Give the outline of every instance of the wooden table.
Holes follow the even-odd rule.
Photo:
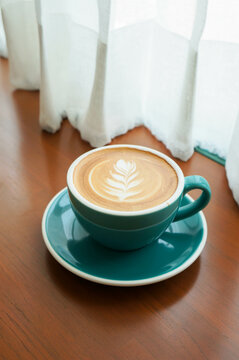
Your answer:
[[[0,216],[1,220],[0,235],[0,360],[52,359],[61,360],[90,360],[129,359],[135,360],[194,359],[224,360],[239,359],[239,210],[228,187],[224,167],[196,153],[187,163],[176,160],[186,175],[199,174],[207,178],[212,188],[212,201],[204,211],[208,225],[208,240],[202,255],[193,265],[182,273],[164,282],[137,288],[123,288],[109,287],[89,282],[74,275],[59,265],[48,252],[43,241],[41,231],[41,220],[44,209],[52,197],[66,185],[66,171],[75,158],[91,148],[65,120],[61,130],[53,135],[41,131],[38,124],[39,92],[16,91],[11,93],[8,77],[8,62],[0,59],[0,127],[0,185]],[[145,128],[141,127],[115,139],[112,143],[125,143],[145,145],[169,154],[163,144],[159,142]]]

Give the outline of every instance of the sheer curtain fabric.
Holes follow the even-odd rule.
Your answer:
[[[194,146],[198,145],[227,158],[226,171],[235,198],[239,203],[239,169],[238,148],[239,136],[238,107],[239,81],[239,28],[236,15],[239,10],[239,4],[232,0],[93,0],[50,0],[1,0],[2,20],[0,18],[0,54],[9,57],[11,82],[14,88],[31,89],[40,89],[40,123],[42,128],[53,133],[60,128],[63,117],[67,117],[73,126],[79,130],[83,139],[88,140],[93,147],[105,145],[115,136],[121,134],[138,125],[145,124],[158,139],[163,141],[173,154],[183,160],[189,159],[194,150]]]

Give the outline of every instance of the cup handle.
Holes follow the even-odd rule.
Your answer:
[[[192,176],[185,177],[185,182],[182,197],[186,195],[185,194],[194,189],[198,189],[202,190],[202,194],[195,200],[190,204],[184,206],[180,206],[176,215],[173,221],[178,221],[193,215],[200,211],[201,210],[207,205],[210,200],[211,196],[211,190],[207,180],[200,176],[196,175]]]

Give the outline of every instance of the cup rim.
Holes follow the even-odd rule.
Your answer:
[[[96,148],[85,153],[81,155],[76,159],[72,163],[69,168],[67,174],[67,183],[69,191],[73,194],[75,198],[87,207],[98,212],[111,215],[122,216],[134,216],[150,214],[163,209],[175,202],[182,192],[184,187],[184,175],[181,169],[173,159],[163,153],[153,149],[144,146],[124,144],[118,144],[116,145],[109,145],[101,147]],[[172,166],[176,173],[178,178],[178,185],[176,190],[171,197],[162,203],[153,207],[141,210],[131,211],[127,211],[113,210],[102,207],[92,203],[88,200],[83,197],[77,190],[74,184],[73,180],[73,176],[74,170],[77,164],[83,159],[92,153],[100,151],[106,149],[111,149],[113,148],[131,148],[152,153],[165,160],[168,164]]]

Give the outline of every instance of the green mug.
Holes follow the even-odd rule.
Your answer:
[[[73,173],[76,166],[81,160],[91,153],[100,151],[104,148],[97,148],[86,153],[77,158],[70,166],[67,175],[67,184],[71,205],[76,217],[80,223],[91,236],[101,244],[112,249],[124,251],[129,250],[134,250],[145,246],[158,239],[171,223],[177,221],[182,220],[195,214],[204,208],[210,200],[211,192],[208,182],[202,177],[198,175],[184,177],[183,173],[179,166],[169,157],[162,153],[152,149],[140,146],[132,145],[113,145],[106,148],[132,148],[149,152],[168,162],[176,172],[178,179],[177,189],[168,200],[152,208],[143,210],[133,211],[123,211],[107,209],[96,205],[90,202],[79,193],[74,185],[73,178]],[[194,201],[188,205],[180,206],[182,199],[186,193],[194,189],[198,189],[202,190],[202,194]]]

